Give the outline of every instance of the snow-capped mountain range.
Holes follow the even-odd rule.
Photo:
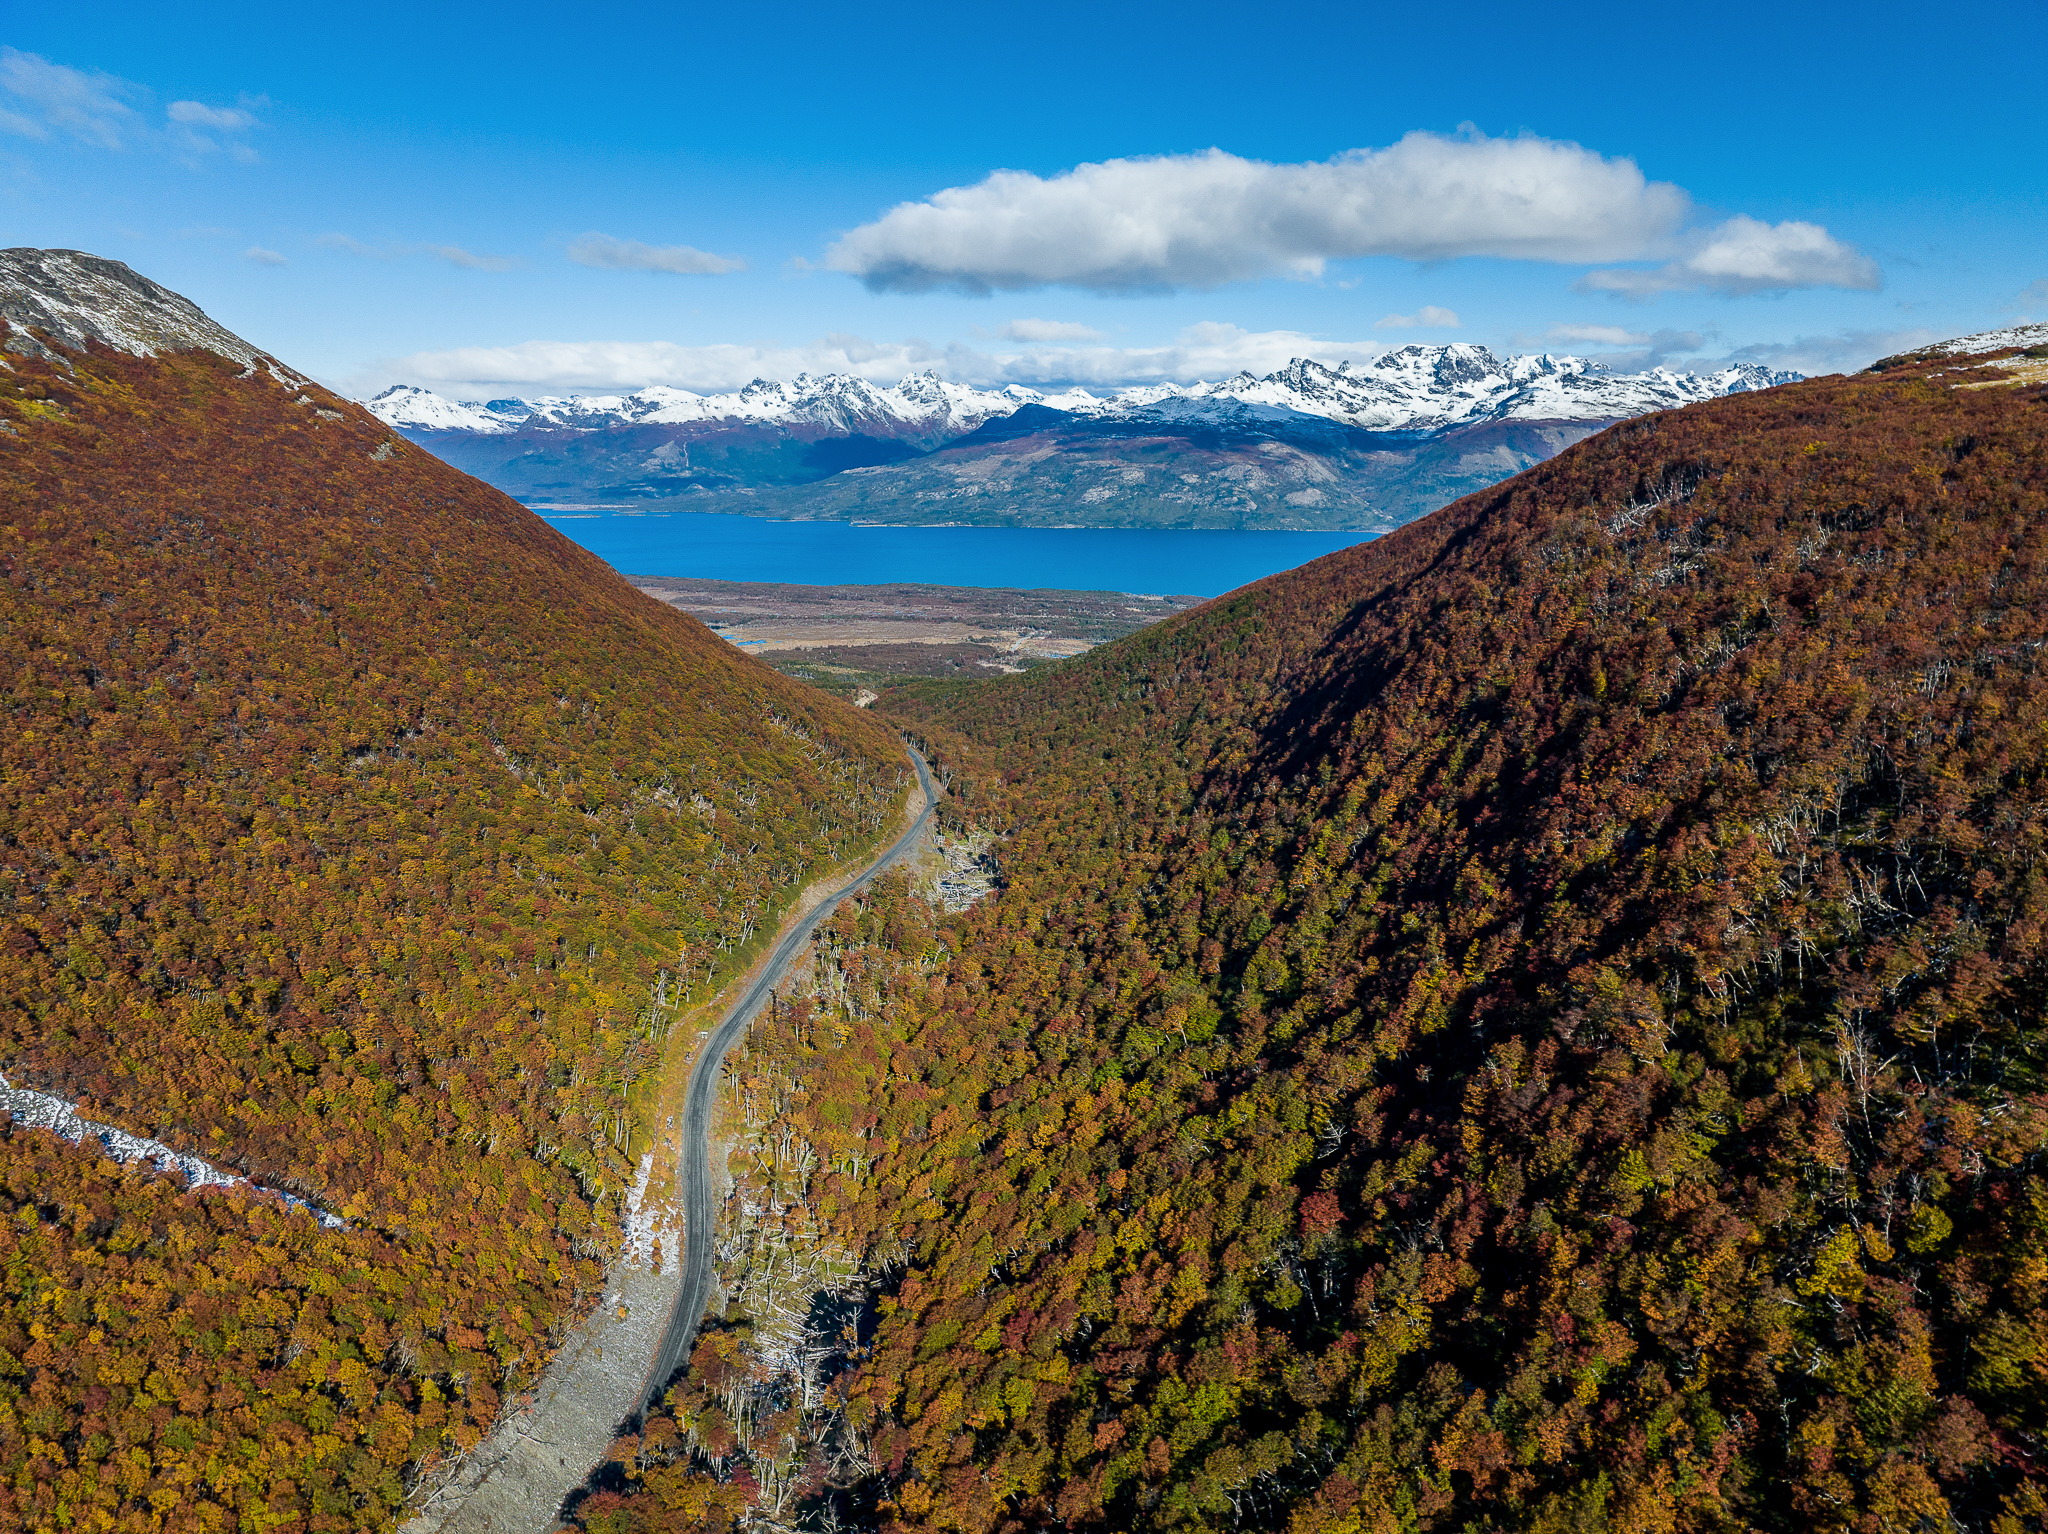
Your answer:
[[[844,374],[755,381],[737,392],[711,395],[658,386],[618,395],[455,401],[414,386],[393,386],[367,404],[384,421],[465,470],[537,503],[563,505],[694,499],[705,509],[895,522],[1000,521],[1054,525],[1385,527],[1503,478],[1618,420],[1788,381],[1797,376],[1742,366],[1700,375],[1662,369],[1623,375],[1580,357],[1546,355],[1498,357],[1482,345],[1402,346],[1360,366],[1298,358],[1271,374],[1111,390],[977,389],[918,372],[887,388]]]
[[[987,392],[918,372],[887,389],[848,374],[800,375],[789,384],[759,379],[736,393],[705,395],[659,385],[627,394],[457,402],[412,385],[394,385],[367,403],[370,410],[395,428],[426,433],[502,434],[535,429],[603,430],[622,426],[752,422],[810,426],[868,436],[920,439],[929,445],[958,438],[1027,404],[1098,419],[1238,415],[1247,410],[1314,416],[1370,432],[1428,433],[1494,420],[1608,421],[1789,381],[1799,376],[1745,365],[1705,374],[1659,370],[1620,375],[1586,359],[1545,354],[1499,358],[1482,345],[1404,346],[1359,367],[1326,365],[1303,357],[1264,377],[1247,372],[1216,383],[1147,385],[1099,396],[1078,388],[1052,394],[1016,385]]]
[[[1217,385],[1201,385],[1184,392],[1190,399],[1231,400],[1319,416],[1368,432],[1432,433],[1488,421],[1608,421],[1788,382],[1800,376],[1744,365],[1702,375],[1659,368],[1639,374],[1620,374],[1583,358],[1542,354],[1498,358],[1482,345],[1454,344],[1438,347],[1410,345],[1389,352],[1360,368],[1347,363],[1334,368],[1303,358],[1262,379],[1246,372]]]
[[[964,435],[992,418],[1010,414],[1025,403],[1048,403],[1048,397],[1032,390],[981,391],[920,372],[887,389],[848,374],[800,375],[789,383],[758,379],[735,393],[705,395],[658,385],[623,395],[555,396],[475,402],[451,400],[416,386],[395,385],[367,402],[369,409],[392,426],[406,430],[494,434],[548,428],[589,431],[628,426],[674,426],[747,422],[814,426],[848,434],[928,437],[941,441]]]

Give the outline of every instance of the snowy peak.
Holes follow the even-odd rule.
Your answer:
[[[387,424],[396,427],[430,431],[458,430],[481,433],[501,433],[516,430],[516,423],[497,413],[495,406],[504,402],[482,405],[448,400],[425,389],[410,385],[393,385],[367,403],[367,408]]]
[[[657,385],[627,394],[492,400],[486,404],[450,400],[413,385],[395,385],[367,403],[372,412],[392,426],[413,430],[500,433],[526,428],[588,431],[627,426],[750,423],[815,426],[852,433],[949,439],[1043,397],[1030,390],[985,391],[947,382],[928,372],[912,374],[887,390],[852,374],[800,375],[788,382],[757,378],[734,393],[708,395]]]
[[[94,342],[135,356],[154,357],[166,352],[198,349],[211,351],[251,369],[261,365],[282,380],[296,384],[304,380],[214,321],[187,299],[137,273],[123,263],[74,250],[0,249],[0,349],[32,355],[53,355],[34,332],[67,349],[82,350]]]
[[[758,378],[733,394],[702,395],[662,386],[623,395],[499,400],[483,405],[451,401],[411,386],[395,386],[368,404],[389,425],[417,430],[499,433],[522,428],[592,430],[624,426],[763,422],[914,440],[936,447],[1029,404],[1105,420],[1282,414],[1310,415],[1372,432],[1425,433],[1491,420],[1611,421],[1796,378],[1748,366],[1704,375],[1663,370],[1618,375],[1583,359],[1545,354],[1499,358],[1482,345],[1459,343],[1445,346],[1405,345],[1360,366],[1297,358],[1267,376],[1245,372],[1216,384],[1137,386],[1102,397],[1077,388],[1053,394],[1014,384],[992,392],[945,381],[930,371],[911,374],[888,389],[847,374],[799,375],[788,383]]]
[[[1710,374],[1676,373],[1660,368],[1644,374],[1617,374],[1584,359],[1543,354],[1498,358],[1484,346],[1460,343],[1444,346],[1409,345],[1392,350],[1361,368],[1327,366],[1302,358],[1261,379],[1245,373],[1216,386],[1200,386],[1189,393],[1295,410],[1374,432],[1426,433],[1493,420],[1611,421],[1795,379],[1797,375],[1741,366]]]

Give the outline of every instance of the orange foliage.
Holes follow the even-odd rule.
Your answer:
[[[939,927],[899,892],[880,890],[836,930],[860,1001],[823,1020],[791,1009],[755,1038],[807,1091],[792,1120],[820,1151],[813,1192],[838,1236],[892,1271],[865,1358],[840,1381],[890,1527],[986,1531],[1037,1528],[1844,1530],[2031,1526],[2048,1419],[2048,877],[2048,398],[2041,389],[1953,392],[1923,365],[1737,397],[1619,426],[1488,493],[1071,663],[981,686],[910,685],[883,701],[959,773],[955,811],[1005,832],[1002,895]]]
[[[78,1099],[82,1111],[324,1203],[354,1227],[323,1235],[305,1215],[138,1181],[21,1131],[0,1138],[9,1298],[0,1318],[0,1491],[22,1526],[67,1525],[99,1506],[122,1527],[334,1529],[386,1523],[416,1462],[474,1442],[506,1394],[534,1376],[560,1320],[596,1282],[633,1127],[628,1099],[686,1000],[700,1000],[804,874],[870,841],[903,792],[901,756],[885,728],[736,654],[697,624],[642,596],[515,503],[394,439],[366,413],[315,388],[301,395],[200,352],[149,360],[95,350],[64,367],[16,358],[0,381],[0,708],[0,1056],[11,1079]]]

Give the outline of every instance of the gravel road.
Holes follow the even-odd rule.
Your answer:
[[[924,807],[904,834],[857,875],[825,894],[776,946],[767,962],[706,1038],[690,1072],[675,1145],[684,1217],[683,1257],[660,1273],[629,1256],[614,1268],[599,1308],[573,1332],[525,1401],[497,1424],[490,1436],[424,1496],[398,1534],[543,1534],[558,1527],[562,1502],[585,1482],[622,1425],[659,1400],[687,1360],[713,1285],[712,1254],[719,1179],[713,1177],[710,1132],[724,1057],[835,907],[910,854],[931,817],[938,793],[922,755],[908,750],[924,796]]]
[[[909,855],[936,806],[937,792],[924,758],[913,748],[907,748],[925,796],[925,807],[907,831],[860,874],[820,902],[813,912],[784,938],[761,973],[711,1033],[691,1072],[683,1111],[682,1158],[678,1180],[684,1192],[685,1231],[682,1287],[648,1376],[647,1403],[656,1403],[686,1362],[712,1286],[712,1252],[716,1201],[710,1165],[710,1127],[724,1058],[815,932],[840,903]]]

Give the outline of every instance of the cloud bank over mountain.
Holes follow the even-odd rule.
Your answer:
[[[1171,343],[1152,347],[1090,344],[1079,339],[1087,327],[1067,322],[1020,320],[1005,325],[996,338],[1024,343],[1012,349],[829,333],[810,342],[690,345],[657,341],[531,341],[505,346],[451,348],[389,359],[346,382],[353,394],[366,399],[393,383],[413,384],[463,399],[523,394],[610,394],[662,386],[709,394],[735,392],[756,379],[843,373],[886,388],[924,370],[973,387],[1114,388],[1152,384],[1188,385],[1245,373],[1266,375],[1301,357],[1329,366],[1368,364],[1391,350],[1386,340],[1329,339],[1291,330],[1252,331],[1229,323],[1207,322],[1185,327]],[[1515,337],[1518,345],[1583,352],[1617,373],[1636,373],[1673,365],[1706,373],[1745,364],[1812,375],[1850,371],[1939,337],[1926,326],[1815,333],[1733,347],[1710,332],[1664,328],[1637,331],[1621,325],[1558,323],[1537,334]],[[1049,344],[1071,334],[1075,344]]]
[[[803,345],[774,343],[687,345],[661,341],[530,341],[511,345],[426,351],[391,360],[349,384],[360,394],[372,393],[395,380],[471,397],[536,390],[554,393],[607,392],[665,386],[715,394],[739,389],[755,379],[838,372],[885,385],[924,369],[936,369],[955,382],[985,386],[1063,384],[1191,383],[1245,372],[1268,373],[1303,355],[1334,363],[1368,361],[1387,350],[1385,342],[1324,339],[1293,330],[1250,331],[1232,324],[1205,321],[1185,328],[1167,345],[1123,347],[1090,343],[1088,327],[1064,322],[1017,320],[1002,335],[1021,344],[1015,349],[986,349],[962,343],[938,346],[914,338],[889,343],[833,332]]]

